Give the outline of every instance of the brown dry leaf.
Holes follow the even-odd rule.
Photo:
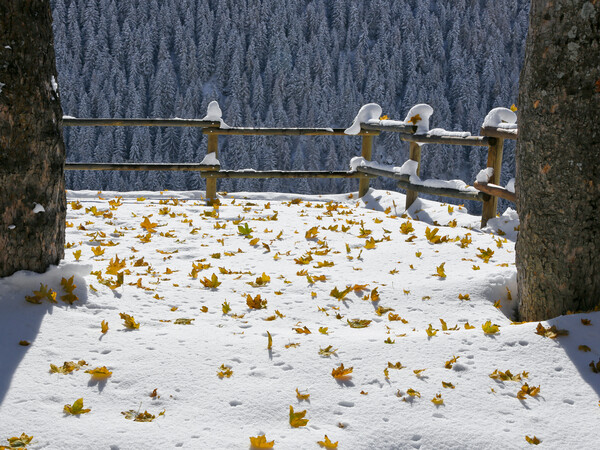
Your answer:
[[[536,328],[536,334],[553,339],[554,339],[560,336],[565,336],[569,334],[568,330],[557,329],[556,325],[552,325],[550,328],[546,328],[539,322]]]

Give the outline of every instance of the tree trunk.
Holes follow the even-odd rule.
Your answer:
[[[600,1],[572,0],[532,0],[524,66],[521,73],[519,95],[519,134],[516,157],[516,182],[517,206],[521,222],[516,255],[521,320],[532,321],[548,319],[572,311],[589,310],[600,303],[600,61]]]
[[[0,277],[7,276],[19,270],[45,271],[50,264],[57,264],[64,255],[66,202],[64,180],[65,149],[62,134],[62,113],[58,93],[52,30],[52,19],[49,0],[11,0],[0,2]]]

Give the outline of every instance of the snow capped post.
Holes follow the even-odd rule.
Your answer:
[[[378,121],[382,114],[382,107],[374,103],[370,103],[362,106],[355,118],[352,125],[344,131],[345,134],[352,135],[358,135],[361,131],[361,123],[366,123],[370,121]],[[364,134],[363,135],[362,140],[361,155],[365,160],[370,161],[372,157],[373,138],[376,133],[370,135],[368,131],[362,130]],[[360,178],[359,185],[359,197],[366,195],[369,190],[370,181],[368,177]]]
[[[218,162],[218,134],[206,133],[208,134],[207,141],[207,153],[205,160],[209,158]],[[206,181],[206,190],[205,194],[208,204],[213,204],[217,199],[217,178],[207,176]],[[201,120],[213,120],[223,123],[222,118],[222,112],[217,101],[211,101],[207,108],[207,115]]]
[[[409,111],[404,121],[406,124],[410,123],[418,127],[415,134],[426,134],[429,130],[429,119],[433,112],[433,108],[429,105],[425,104],[419,104],[412,107]],[[409,159],[417,163],[416,175],[420,176],[421,150],[421,144],[414,142],[410,142],[409,151]],[[406,211],[414,202],[418,196],[418,191],[407,190],[405,207]]]
[[[492,174],[488,180],[488,184],[499,185],[500,183],[503,152],[503,145],[504,139],[497,137],[495,138],[490,138],[488,149],[487,169],[492,169]],[[512,127],[516,122],[517,118],[516,113],[506,108],[494,108],[487,115],[482,126],[482,130],[489,128],[504,128],[505,126]],[[483,202],[482,218],[481,225],[482,228],[487,225],[488,220],[495,217],[497,212],[498,200],[498,196],[490,196],[490,199]]]

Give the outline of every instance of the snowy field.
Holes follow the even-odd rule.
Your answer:
[[[199,192],[69,192],[66,261],[42,275],[22,272],[0,280],[0,333],[2,369],[0,373],[0,446],[19,436],[29,449],[206,449],[255,448],[300,449],[336,448],[343,449],[470,449],[539,447],[557,449],[599,449],[600,443],[600,312],[563,316],[549,322],[514,324],[516,270],[514,265],[517,218],[510,210],[481,231],[478,217],[468,215],[465,208],[418,200],[405,215],[403,194],[373,190],[360,202],[355,194],[304,197],[288,194],[223,194],[219,208],[207,207]]]

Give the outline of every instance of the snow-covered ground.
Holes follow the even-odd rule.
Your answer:
[[[514,244],[518,220],[510,210],[483,231],[478,229],[479,217],[469,216],[463,208],[418,200],[405,216],[403,194],[373,190],[361,201],[354,195],[300,197],[283,193],[223,195],[220,208],[206,207],[200,192],[146,192],[124,193],[69,192],[66,262],[42,275],[22,272],[0,280],[0,445],[8,445],[7,438],[32,436],[28,448],[127,449],[189,448],[194,449],[250,448],[250,438],[262,435],[278,449],[335,448],[367,449],[522,448],[539,439],[543,448],[600,448],[600,376],[589,365],[600,360],[600,312],[568,315],[541,324],[570,332],[555,339],[536,334],[537,323],[512,324],[516,283]],[[76,411],[80,397],[89,412],[74,416],[63,411],[66,404]],[[113,374],[103,378],[85,372],[104,367]],[[337,379],[331,373],[342,366],[353,371]],[[60,371],[66,361],[67,374],[51,372],[51,363]],[[290,406],[296,415],[296,428],[290,425]],[[57,293],[55,304],[50,289]]]

